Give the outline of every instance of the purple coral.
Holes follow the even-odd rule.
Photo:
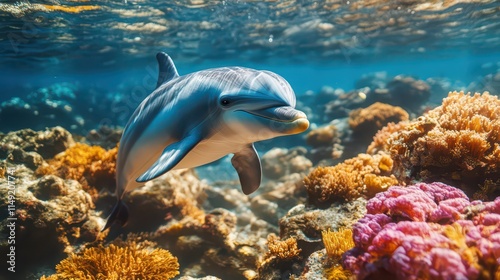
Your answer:
[[[421,183],[406,187],[391,187],[385,192],[378,194],[367,203],[367,214],[353,226],[353,237],[356,247],[344,254],[343,265],[357,275],[358,279],[362,279],[387,274],[394,276],[398,279],[496,279],[500,274],[500,197],[492,202],[470,201],[462,191],[442,183]]]

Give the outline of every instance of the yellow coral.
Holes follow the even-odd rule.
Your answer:
[[[344,280],[355,279],[353,275],[349,270],[345,270],[341,265],[335,265],[325,270],[325,275],[328,280]]]
[[[85,187],[91,186],[95,188],[98,181],[103,185],[109,185],[114,186],[114,178],[116,170],[116,160],[118,148],[116,147],[107,151],[103,148],[99,146],[91,146],[81,143],[77,143],[60,154],[53,159],[48,161],[48,165],[44,165],[37,169],[37,173],[42,175],[51,174],[67,179],[71,179],[79,181]]]
[[[347,201],[355,199],[363,195],[372,196],[378,192],[385,189],[390,186],[398,184],[398,180],[391,174],[392,168],[392,160],[389,155],[381,153],[376,155],[360,154],[357,157],[349,159],[333,167],[319,167],[313,170],[304,180],[310,203],[317,205],[322,205],[331,203],[335,201]]]
[[[57,273],[48,277],[42,277],[41,280],[85,279],[93,280],[102,279],[112,280],[125,279],[170,279],[179,274],[179,266],[177,258],[171,255],[169,251],[162,249],[149,250],[140,244],[133,241],[127,243],[123,246],[119,246],[112,244],[107,247],[100,246],[93,248],[88,248],[79,254],[73,254],[56,266]]]
[[[298,247],[296,239],[292,237],[282,241],[274,234],[269,234],[268,239],[268,246],[269,250],[266,254],[264,258],[268,260],[273,258],[277,258],[281,260],[290,260],[298,257],[301,251]]]
[[[331,232],[329,228],[327,231],[322,231],[322,235],[323,243],[326,249],[327,254],[329,258],[337,262],[341,259],[343,253],[353,248],[355,244],[354,243],[352,235],[352,230],[347,228],[346,228]]]

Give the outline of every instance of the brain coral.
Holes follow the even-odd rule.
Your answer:
[[[371,277],[381,277],[401,279],[500,279],[500,197],[492,202],[470,201],[462,191],[442,183],[420,183],[406,187],[391,187],[387,191],[378,194],[367,203],[367,214],[354,225],[353,230],[354,248],[343,255],[343,265],[358,276],[358,279],[367,279]]]
[[[359,154],[357,157],[349,159],[333,167],[318,167],[311,172],[304,180],[310,203],[319,206],[327,206],[333,202],[338,201],[349,201],[364,195],[371,196],[391,186],[399,183],[391,173],[393,165],[392,159],[387,155],[382,153],[373,156],[365,154]]]
[[[485,180],[500,181],[500,101],[497,96],[490,95],[486,92],[482,94],[477,93],[473,95],[456,92],[451,92],[448,97],[444,99],[442,105],[432,110],[416,120],[399,127],[399,131],[393,131],[387,138],[385,149],[390,152],[394,163],[394,171],[399,180],[406,181],[416,179],[454,181],[460,181],[467,185],[475,188],[478,185],[484,185]],[[370,149],[375,150],[382,145],[373,144]]]

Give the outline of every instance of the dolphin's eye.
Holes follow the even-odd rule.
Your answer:
[[[221,98],[220,104],[224,107],[228,107],[230,104],[231,103],[229,99],[225,98],[223,98],[222,100]]]

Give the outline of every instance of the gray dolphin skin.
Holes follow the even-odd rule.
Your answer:
[[[304,113],[295,109],[296,99],[292,88],[284,78],[272,72],[239,67],[227,67],[210,69],[179,76],[172,59],[165,53],[158,53],[159,75],[156,89],[140,104],[126,125],[120,142],[117,160],[116,177],[116,193],[118,201],[111,213],[103,230],[107,229],[116,221],[124,225],[128,216],[127,209],[122,201],[125,194],[149,181],[171,170],[185,168],[191,168],[215,161],[229,154],[234,154],[231,161],[239,177],[242,189],[245,194],[251,194],[259,187],[261,180],[261,166],[259,157],[254,147],[253,142],[281,136],[295,134],[305,131],[310,124]]]

